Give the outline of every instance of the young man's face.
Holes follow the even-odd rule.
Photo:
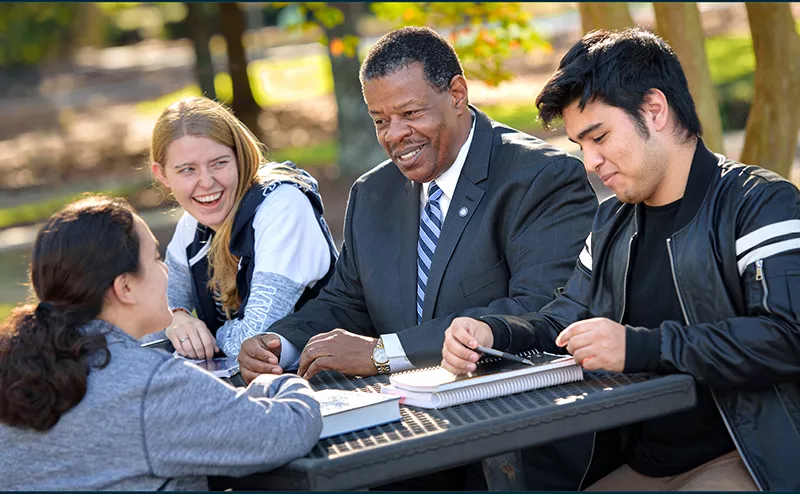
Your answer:
[[[467,90],[462,78],[452,83],[448,90],[440,93],[426,80],[421,63],[414,63],[383,77],[364,81],[363,92],[369,112],[375,123],[377,139],[404,176],[410,180],[422,183],[436,179],[452,165],[463,143],[458,140],[458,119],[467,109]]]
[[[589,102],[581,112],[577,100],[563,110],[562,115],[570,140],[580,145],[584,153],[584,165],[587,171],[596,174],[616,195],[619,200],[628,203],[647,202],[656,193],[666,174],[666,159],[662,150],[650,129],[650,136],[646,137],[627,113],[623,110],[598,101]],[[650,126],[646,119],[645,124]]]

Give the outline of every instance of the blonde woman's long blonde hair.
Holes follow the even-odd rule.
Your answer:
[[[238,310],[241,300],[236,284],[239,259],[230,252],[229,248],[234,220],[240,203],[247,192],[254,184],[279,179],[302,183],[297,177],[298,173],[291,168],[268,162],[266,148],[243,123],[236,118],[233,113],[220,103],[201,97],[190,97],[172,104],[165,109],[157,120],[153,131],[150,154],[151,162],[159,164],[165,171],[167,149],[171,143],[187,135],[207,137],[233,150],[235,154],[238,168],[238,180],[234,204],[220,228],[215,232],[208,252],[209,270],[208,288],[214,292],[230,317],[231,311]]]

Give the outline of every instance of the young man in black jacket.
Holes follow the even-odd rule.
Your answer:
[[[456,374],[474,370],[477,344],[514,352],[533,347],[552,352],[570,352],[586,370],[691,374],[698,382],[698,405],[692,410],[626,427],[622,466],[589,487],[595,490],[800,490],[797,460],[800,454],[800,193],[793,184],[762,168],[744,165],[708,151],[700,138],[701,128],[686,80],[675,54],[663,40],[641,29],[614,32],[588,33],[565,56],[536,101],[544,123],[562,116],[569,138],[583,147],[586,170],[597,174],[617,196],[602,203],[573,274],[558,298],[539,311],[519,317],[497,315],[455,319],[446,332],[442,364]]]

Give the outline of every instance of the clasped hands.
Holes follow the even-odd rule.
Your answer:
[[[558,335],[555,341],[557,346],[565,348],[585,370],[605,370],[615,372],[622,372],[625,365],[625,326],[606,318],[591,318],[571,324]],[[474,371],[481,354],[476,350],[477,346],[492,347],[494,339],[491,329],[486,323],[475,319],[461,317],[454,319],[446,331],[441,366],[456,375],[468,373]]]
[[[368,376],[377,375],[377,370],[372,360],[372,352],[378,339],[358,335],[339,328],[316,335],[309,340],[301,354],[299,368],[296,374],[308,380],[319,372],[325,370],[333,370],[349,375]],[[243,342],[238,359],[242,377],[247,384],[257,376],[265,373],[280,374],[284,371],[279,365],[281,346],[278,336],[273,334],[253,336]]]

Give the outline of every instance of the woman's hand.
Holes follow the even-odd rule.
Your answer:
[[[173,323],[166,329],[165,333],[179,354],[194,359],[211,359],[219,350],[214,337],[204,322],[182,311],[177,311],[173,313]]]

